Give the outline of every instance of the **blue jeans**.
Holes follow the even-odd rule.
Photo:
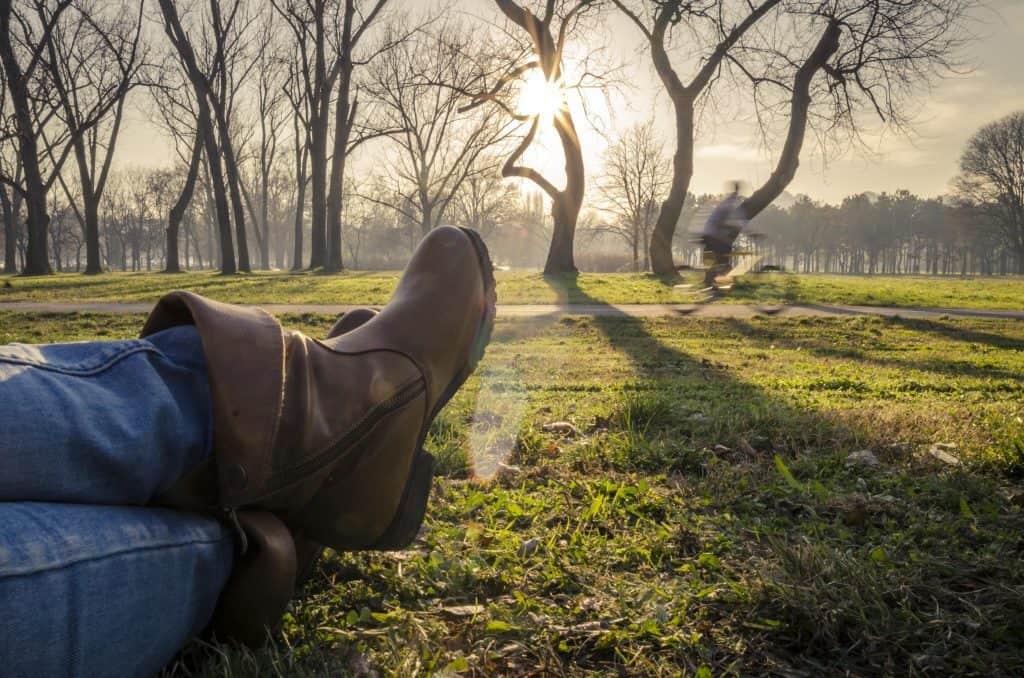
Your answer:
[[[49,345],[0,345],[0,676],[115,676],[152,675],[208,623],[233,563],[233,536],[218,521],[203,516],[143,506],[210,453],[212,430],[211,400],[201,344],[195,328],[183,325],[140,340]]]

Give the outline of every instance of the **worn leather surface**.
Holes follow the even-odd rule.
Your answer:
[[[295,589],[297,569],[296,549],[290,532],[283,522],[270,513],[262,511],[240,511],[237,515],[240,524],[246,535],[249,547],[246,553],[238,556],[230,577],[221,594],[212,624],[213,633],[220,639],[233,639],[255,648],[262,645],[270,632],[277,628]]]

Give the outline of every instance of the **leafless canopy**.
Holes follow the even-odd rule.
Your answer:
[[[1017,112],[987,125],[974,134],[968,142],[960,161],[961,173],[956,182],[957,190],[961,198],[974,208],[987,214],[1016,252],[1019,267],[1024,268],[1024,112]]]
[[[486,47],[469,26],[452,21],[431,25],[409,40],[400,41],[369,68],[371,79],[367,91],[379,104],[378,120],[393,130],[394,150],[388,171],[396,199],[390,201],[389,205],[420,225],[424,234],[439,224],[450,203],[468,179],[497,171],[495,156],[486,152],[507,140],[513,126],[499,109],[464,107],[464,93],[478,90],[486,84]]]

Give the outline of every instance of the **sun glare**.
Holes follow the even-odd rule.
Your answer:
[[[544,124],[549,124],[556,114],[565,104],[565,93],[559,82],[549,81],[539,69],[533,69],[524,77],[524,81],[520,90],[518,104],[518,112],[525,115],[534,116],[539,116]]]

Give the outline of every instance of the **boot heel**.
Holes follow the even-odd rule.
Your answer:
[[[415,458],[405,490],[395,516],[388,528],[375,542],[366,548],[366,550],[394,551],[406,548],[413,542],[424,520],[431,488],[434,470],[434,457],[422,449]]]

